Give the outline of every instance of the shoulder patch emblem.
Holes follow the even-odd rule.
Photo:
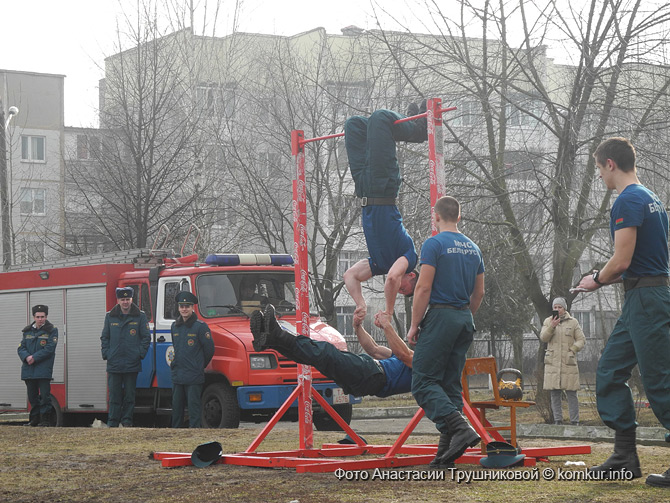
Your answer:
[[[210,332],[207,332],[205,335],[206,338],[209,339],[211,338],[211,336]]]
[[[58,340],[58,338],[57,337],[53,337],[53,342],[57,342]]]

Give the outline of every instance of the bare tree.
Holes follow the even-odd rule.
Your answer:
[[[167,224],[175,235],[182,235],[191,223],[207,230],[218,209],[206,195],[201,159],[206,155],[207,147],[201,123],[211,97],[198,86],[207,57],[207,47],[204,38],[193,37],[191,29],[185,28],[166,35],[188,11],[172,11],[168,26],[164,28],[158,12],[159,3],[148,0],[137,4],[137,12],[126,16],[118,29],[117,53],[105,60],[105,76],[100,85],[100,147],[92,153],[93,162],[85,163],[71,162],[68,166],[68,181],[73,186],[87,212],[86,225],[89,230],[112,243],[118,249],[147,246],[148,240]]]
[[[504,229],[505,247],[497,251],[516,265],[512,268],[523,286],[523,291],[540,319],[549,315],[551,298],[560,295],[572,300],[569,290],[578,275],[609,254],[605,228],[611,195],[598,183],[591,153],[604,136],[627,135],[637,142],[641,165],[648,163],[658,177],[667,158],[659,151],[659,139],[667,136],[667,121],[661,119],[668,93],[668,74],[662,42],[670,19],[670,4],[627,0],[614,1],[592,0],[580,4],[551,0],[541,2],[461,1],[459,12],[443,12],[440,1],[424,1],[421,16],[434,22],[429,28],[440,36],[408,36],[411,41],[405,46],[388,47],[391,51],[404,50],[404,66],[425,68],[429,76],[416,84],[432,94],[445,97],[460,107],[456,118],[446,122],[448,191],[463,199],[471,212],[486,216],[479,224]],[[558,64],[546,54],[549,46],[560,52],[566,63]]]

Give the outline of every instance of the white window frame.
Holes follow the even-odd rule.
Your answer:
[[[46,136],[30,135],[21,135],[21,159],[23,162],[46,163]],[[35,149],[37,139],[42,141],[42,150],[43,158],[39,158],[36,154]]]
[[[19,211],[21,215],[38,216],[44,216],[47,212],[47,196],[46,189],[42,188],[36,188],[24,187],[20,189],[19,200]],[[43,211],[41,212],[35,210],[35,201],[41,199],[35,196],[41,192],[43,204]],[[29,194],[30,196],[29,201],[31,205],[31,211],[28,212],[23,210],[23,204],[28,200],[24,201],[24,194]]]

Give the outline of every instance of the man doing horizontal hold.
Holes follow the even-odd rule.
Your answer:
[[[342,387],[345,393],[360,396],[372,395],[382,397],[409,392],[411,388],[413,351],[403,342],[388,321],[387,316],[383,328],[390,347],[379,346],[362,325],[362,321],[353,321],[357,338],[366,354],[356,354],[338,349],[328,342],[315,340],[283,330],[277,321],[274,306],[268,303],[263,314],[259,309],[253,313],[250,319],[250,328],[254,338],[253,343],[254,350],[262,351],[268,348],[273,349],[297,363],[310,365]]]

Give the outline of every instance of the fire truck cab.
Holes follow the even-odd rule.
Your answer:
[[[241,420],[260,422],[267,419],[281,406],[297,384],[297,364],[273,350],[254,352],[248,319],[251,313],[269,303],[275,306],[281,324],[295,329],[295,297],[293,260],[290,255],[248,254],[229,254],[209,255],[204,263],[200,263],[197,256],[177,257],[159,250],[140,249],[24,266],[15,266],[8,272],[0,274],[0,341],[5,351],[0,352],[0,411],[24,411],[28,408],[25,385],[20,380],[21,362],[16,352],[23,327],[32,322],[31,306],[39,303],[49,305],[49,320],[60,330],[52,382],[53,423],[59,425],[90,422],[94,416],[104,416],[107,411],[106,363],[101,358],[100,337],[105,315],[116,303],[115,288],[129,285],[135,292],[134,301],[150,320],[151,344],[137,379],[135,418],[137,424],[168,424],[171,411],[171,388],[170,363],[173,357],[170,328],[178,313],[174,298],[179,291],[191,291],[199,297],[196,313],[209,326],[215,345],[215,355],[207,368],[202,400],[203,428],[237,428]],[[331,380],[313,370],[313,386],[349,423],[353,405],[361,399],[346,394]],[[340,349],[346,350],[346,342],[338,331],[321,321],[317,315],[310,315],[310,336],[333,344]],[[318,430],[339,429],[336,423],[315,404],[313,420]],[[295,402],[287,415],[297,417]]]

